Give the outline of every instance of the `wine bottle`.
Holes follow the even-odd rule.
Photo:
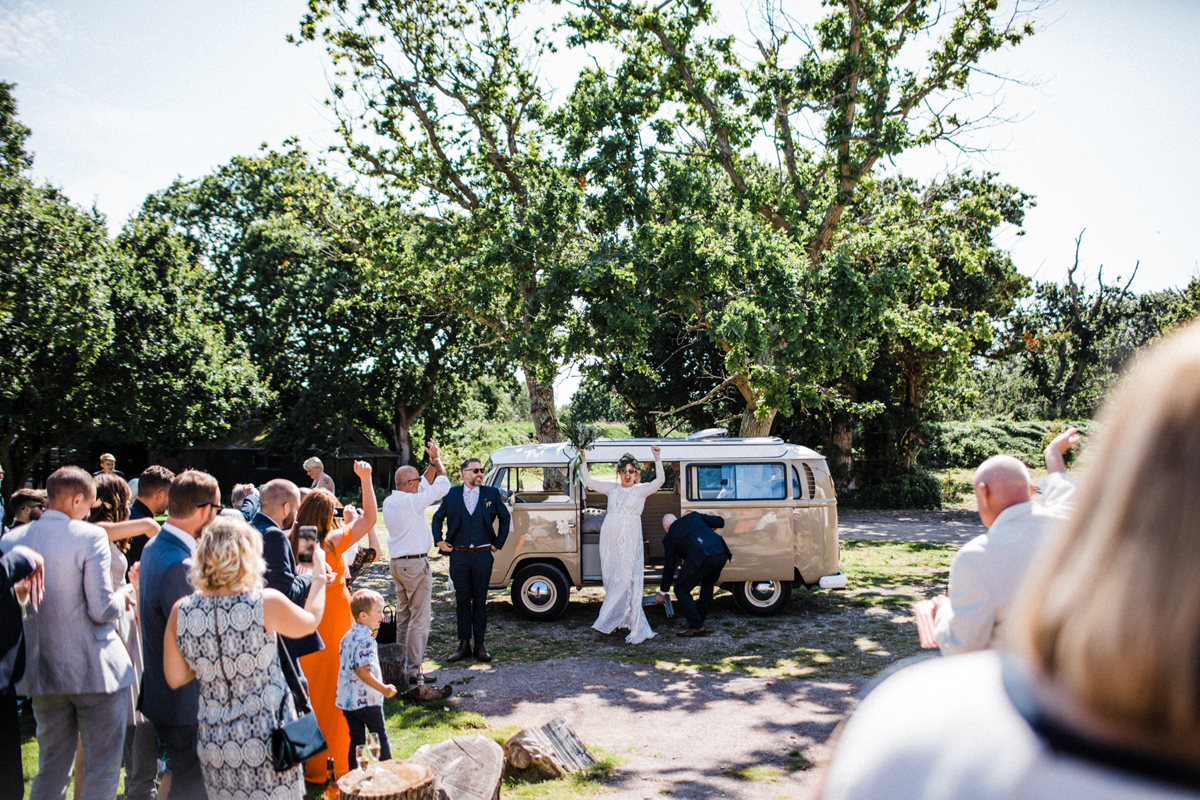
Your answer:
[[[327,780],[324,791],[324,796],[325,800],[340,800],[340,792],[335,774],[334,757],[327,757]]]

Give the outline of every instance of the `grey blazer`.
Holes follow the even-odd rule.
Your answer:
[[[107,536],[100,527],[83,521],[74,521],[59,511],[47,510],[40,519],[20,528],[5,537],[6,548],[23,544],[44,556],[45,594],[36,612],[27,606],[23,623],[26,646],[26,671],[16,691],[27,696],[111,693],[134,684],[135,676],[131,659],[113,624],[123,609],[123,600],[114,594],[110,572],[111,558]]]

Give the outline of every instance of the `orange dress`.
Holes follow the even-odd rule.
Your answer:
[[[300,664],[309,685],[311,704],[329,749],[306,761],[305,781],[324,784],[327,778],[327,758],[333,756],[337,778],[349,771],[348,756],[350,741],[348,726],[342,712],[335,705],[339,666],[339,652],[341,640],[354,624],[350,609],[350,594],[345,584],[345,566],[342,553],[349,547],[349,528],[343,528],[347,535],[335,546],[334,552],[326,552],[327,563],[337,577],[327,586],[324,614],[317,630],[326,649],[300,657]]]

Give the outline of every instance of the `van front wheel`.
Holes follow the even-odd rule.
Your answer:
[[[754,580],[734,583],[730,587],[736,604],[744,613],[761,617],[773,616],[781,611],[790,599],[792,588],[791,581],[769,580]]]
[[[548,564],[536,564],[521,569],[514,578],[511,585],[511,597],[514,605],[525,618],[536,621],[549,621],[559,618],[566,610],[569,600],[569,586],[566,577],[558,567]]]

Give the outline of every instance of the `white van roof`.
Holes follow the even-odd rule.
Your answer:
[[[662,459],[667,462],[680,460],[749,461],[765,459],[807,459],[824,460],[823,456],[808,448],[786,442],[777,437],[731,438],[712,436],[700,438],[600,438],[588,451],[588,462],[599,463],[617,462],[627,452],[646,464],[653,462],[650,446],[657,443],[662,449]],[[518,445],[499,449],[491,454],[492,465],[545,465],[566,464],[576,455],[575,447],[565,442]]]

